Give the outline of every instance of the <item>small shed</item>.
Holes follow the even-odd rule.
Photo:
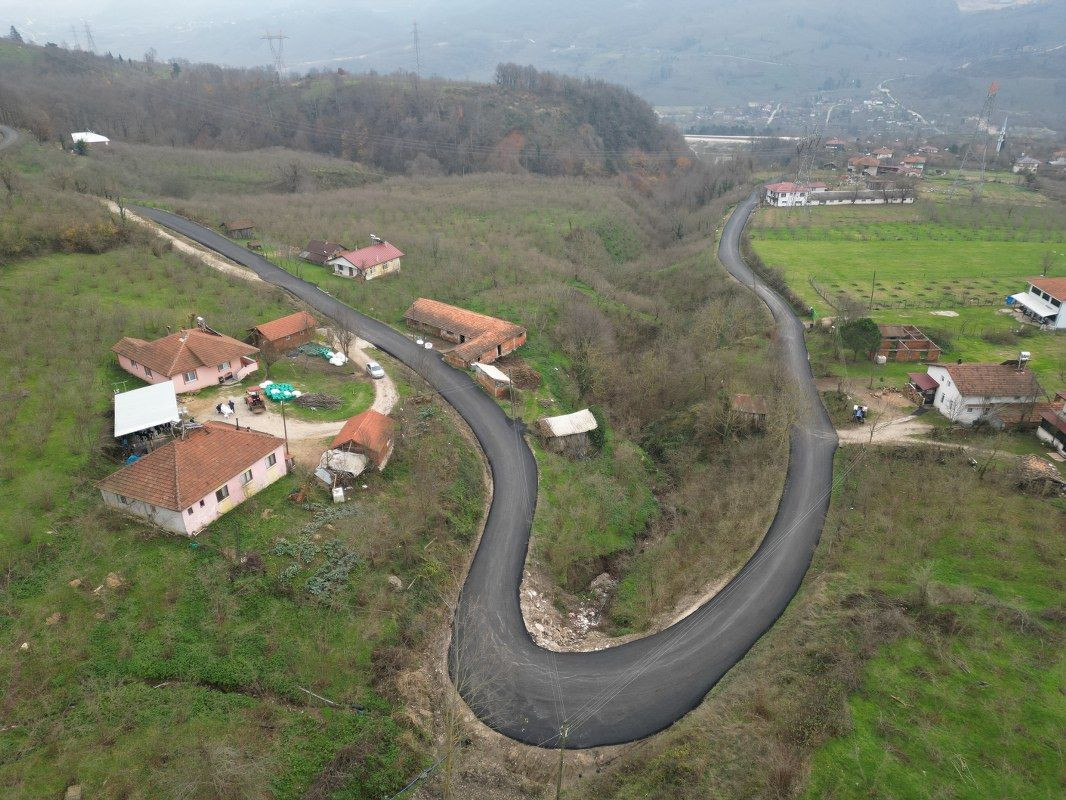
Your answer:
[[[1015,469],[1015,480],[1019,488],[1041,495],[1056,495],[1066,491],[1066,481],[1055,466],[1036,455],[1019,456]]]
[[[307,311],[299,311],[292,314],[252,327],[249,332],[249,341],[263,352],[273,355],[280,355],[313,340],[317,329],[317,320]]]
[[[761,429],[765,426],[768,406],[765,396],[744,394],[735,394],[731,401],[731,409],[734,415],[741,423],[753,428]]]
[[[493,396],[497,398],[506,397],[511,387],[511,379],[495,365],[476,362],[472,365],[475,373],[475,380]]]
[[[371,409],[350,418],[332,442],[331,449],[366,455],[379,471],[384,469],[393,451],[395,422],[390,418]]]
[[[107,137],[92,131],[81,131],[77,132],[72,132],[70,135],[74,144],[83,143],[87,145],[92,144],[98,144],[109,145],[111,140]]]
[[[933,404],[939,383],[933,376],[927,373],[918,373],[912,372],[907,374],[908,380],[908,396],[915,402],[920,405],[929,405]]]
[[[585,457],[589,448],[589,433],[598,427],[595,417],[588,408],[573,413],[559,416],[542,418],[535,423],[535,429],[547,449],[576,458]]]
[[[299,258],[310,263],[318,265],[325,265],[327,261],[333,258],[346,249],[343,245],[331,242],[327,240],[310,240],[307,244],[304,250],[299,253]]]
[[[235,219],[222,222],[222,227],[227,236],[238,239],[253,239],[255,231],[255,225],[251,220],[245,219]]]

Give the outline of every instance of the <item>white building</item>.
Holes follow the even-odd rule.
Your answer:
[[[326,265],[330,267],[335,275],[366,281],[393,272],[399,272],[401,268],[401,259],[405,254],[390,243],[375,238],[373,245],[361,249],[341,252],[326,261]]]
[[[945,417],[962,425],[969,426],[983,419],[992,418],[998,410],[1015,409],[1019,406],[1035,404],[1042,398],[1043,391],[1033,374],[1026,368],[1008,364],[939,364],[927,366],[927,374],[937,382],[933,405]]]
[[[1041,163],[1038,159],[1033,158],[1029,156],[1024,155],[1016,160],[1012,168],[1012,172],[1017,173],[1025,172],[1036,173]]]
[[[824,183],[816,182],[805,184],[799,184],[792,182],[779,182],[766,185],[765,203],[777,207],[790,207],[807,205],[810,194],[825,192],[827,187]]]
[[[1007,301],[1009,306],[1016,307],[1039,324],[1058,330],[1066,329],[1066,313],[1062,313],[1063,306],[1066,302],[1066,277],[1035,277],[1028,280],[1029,285],[1027,290],[1010,296]]]
[[[91,131],[71,132],[71,138],[74,144],[81,142],[87,144],[98,144],[109,145],[111,140],[107,137]]]

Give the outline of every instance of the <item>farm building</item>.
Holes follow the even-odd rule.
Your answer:
[[[598,427],[595,417],[588,408],[566,415],[542,418],[535,423],[535,430],[548,450],[577,458],[585,457],[589,448],[589,433]]]
[[[257,347],[200,327],[182,330],[151,342],[126,336],[110,348],[116,354],[119,365],[129,373],[149,383],[173,381],[178,393],[190,392],[228,382],[239,381],[258,369],[258,363],[251,357],[258,352]]]
[[[911,325],[878,324],[883,339],[874,356],[882,356],[888,361],[923,361],[934,362],[940,359],[941,349],[916,327]]]
[[[1057,410],[1046,410],[1041,413],[1040,423],[1036,430],[1036,434],[1039,439],[1055,449],[1061,455],[1066,456],[1066,414],[1061,407]]]
[[[1028,368],[1002,364],[968,364],[929,365],[927,372],[938,384],[932,405],[946,418],[965,426],[981,421],[995,423],[996,418],[1012,413],[1010,409],[1016,406],[1023,410],[1039,402],[1044,393],[1032,372]]]
[[[1037,172],[1041,162],[1037,159],[1023,154],[1020,158],[1016,159],[1012,167],[1012,172],[1017,174],[1020,173],[1035,173]]]
[[[737,394],[731,398],[731,409],[739,422],[753,428],[764,428],[768,410],[766,398],[761,395]]]
[[[251,328],[249,338],[250,342],[266,355],[280,355],[313,340],[317,329],[317,320],[308,312],[300,311],[286,316]]]
[[[800,184],[792,182],[778,182],[765,185],[766,192],[764,200],[769,205],[777,207],[788,207],[805,205],[809,202],[809,196],[813,193],[826,192],[826,185],[820,182]]]
[[[507,396],[511,387],[511,379],[497,367],[491,364],[473,363],[473,367],[476,381],[494,397],[499,398]]]
[[[91,131],[81,131],[70,133],[71,139],[74,144],[83,143],[87,145],[96,144],[102,144],[106,146],[110,145],[110,138]]]
[[[299,253],[299,258],[310,263],[320,265],[324,265],[330,260],[346,249],[343,245],[338,244],[323,240],[310,240],[305,249]]]
[[[891,148],[885,147],[881,147],[872,151],[871,155],[880,161],[888,160],[892,158],[895,152]]]
[[[243,219],[233,219],[235,220],[224,221],[221,225],[226,235],[232,238],[239,239],[252,239],[255,233],[254,224],[251,220]]]
[[[1055,466],[1036,455],[1031,454],[1018,457],[1015,468],[1015,475],[1016,483],[1019,487],[1041,495],[1049,495],[1058,494],[1066,491],[1066,482],[1059,471]]]
[[[1062,313],[1063,306],[1066,305],[1066,277],[1035,277],[1028,279],[1028,290],[1010,296],[1007,301],[1008,306],[1018,306],[1021,311],[1039,324],[1058,330],[1066,329],[1066,314]]]
[[[255,493],[288,474],[284,441],[271,435],[233,427],[224,423],[209,421],[162,446],[97,483],[105,504],[175,533],[192,536]]]
[[[807,204],[813,206],[885,204],[909,204],[915,202],[915,193],[904,189],[892,189],[872,190],[855,189],[842,191],[828,191],[810,194]]]
[[[916,403],[920,405],[932,405],[934,401],[939,384],[932,376],[927,373],[907,373],[908,381],[907,387],[909,397]]]
[[[403,252],[390,243],[371,237],[375,240],[372,245],[356,250],[342,251],[326,261],[335,275],[366,281],[391,273],[400,271]]]
[[[490,363],[516,349],[526,341],[526,329],[510,322],[426,298],[418,298],[405,313],[404,318],[408,326],[448,342],[457,343],[455,347],[444,351],[444,359],[453,365],[467,368],[476,362]]]
[[[379,471],[384,469],[394,449],[394,438],[395,424],[392,419],[373,410],[368,410],[350,418],[332,441],[330,449],[365,455],[376,466]]]
[[[848,172],[863,173],[873,176],[877,174],[878,167],[880,163],[878,159],[872,156],[857,156],[849,159],[847,168]]]

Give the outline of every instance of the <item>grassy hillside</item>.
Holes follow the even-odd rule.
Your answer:
[[[850,447],[837,455],[837,484],[827,525],[803,588],[780,621],[694,712],[659,737],[631,748],[615,765],[573,783],[568,796],[607,798],[845,798],[1012,797],[1040,800],[1058,796],[1061,762],[1057,739],[1066,717],[1061,691],[1066,594],[1056,568],[1065,554],[1059,532],[1066,523],[1063,502],[1028,497],[1015,490],[1007,461],[979,478],[961,454],[934,450],[867,451]],[[921,481],[899,481],[900,474],[921,474]]]

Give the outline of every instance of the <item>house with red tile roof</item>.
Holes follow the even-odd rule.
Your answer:
[[[881,147],[872,151],[871,154],[879,160],[884,160],[891,159],[894,153],[893,149],[886,147]]]
[[[299,311],[292,314],[255,326],[249,330],[249,341],[262,352],[274,355],[280,355],[313,340],[318,326],[317,320],[307,311]]]
[[[335,275],[366,281],[394,272],[400,271],[403,252],[390,243],[371,236],[373,242],[370,246],[355,250],[342,251],[326,261],[326,265],[330,267]]]
[[[173,379],[178,394],[199,390],[234,380],[239,381],[259,368],[254,356],[259,348],[204,328],[181,329],[163,338],[151,342],[126,336],[112,347],[119,365],[129,373],[149,383],[158,383]]]
[[[527,334],[524,328],[514,323],[425,298],[418,298],[405,313],[404,317],[406,325],[457,346],[443,351],[445,360],[454,365],[469,368],[473,362],[490,363],[516,349],[525,343]]]
[[[171,532],[193,537],[213,521],[259,491],[288,473],[284,440],[267,434],[239,428],[220,422],[208,421],[200,427],[194,428],[100,481],[97,486],[106,505],[137,517]]]
[[[1007,301],[1010,306],[1017,308],[1038,323],[1056,330],[1066,330],[1066,314],[1063,310],[1066,306],[1066,277],[1034,277],[1028,280],[1028,290],[1010,296]]]
[[[332,441],[331,449],[363,454],[380,470],[384,469],[394,449],[394,439],[395,423],[391,418],[373,410],[368,410],[350,418]]]
[[[1031,371],[1024,366],[1009,364],[974,363],[970,364],[930,364],[926,371],[937,384],[933,405],[944,417],[968,427],[982,420],[995,424],[998,415],[1014,416],[1041,402],[1045,393]]]

